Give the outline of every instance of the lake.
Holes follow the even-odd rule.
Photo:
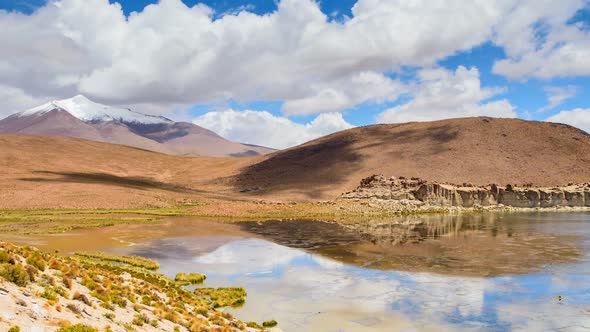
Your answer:
[[[590,213],[531,213],[505,214],[487,213],[450,216],[411,216],[380,219],[353,220],[341,223],[307,220],[226,223],[183,218],[171,218],[161,225],[124,225],[52,235],[2,235],[6,240],[34,245],[40,248],[68,253],[80,250],[96,250],[143,256],[157,260],[161,266],[160,272],[172,278],[178,272],[199,272],[208,275],[205,287],[244,286],[248,293],[246,305],[228,310],[244,321],[277,320],[284,331],[543,331],[590,331]]]

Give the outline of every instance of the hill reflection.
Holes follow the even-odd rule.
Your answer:
[[[542,231],[542,224],[499,214],[408,216],[386,219],[374,219],[351,221],[344,223],[337,223],[314,220],[295,220],[240,223],[241,229],[285,246],[302,249],[347,264],[365,268],[385,270],[418,271],[467,276],[494,276],[529,273],[549,264],[572,262],[578,259],[582,254],[577,237],[549,234]]]

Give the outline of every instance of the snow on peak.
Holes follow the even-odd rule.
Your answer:
[[[132,111],[128,109],[108,106],[94,102],[82,95],[78,95],[73,98],[50,102],[28,110],[16,114],[20,117],[43,114],[56,109],[62,109],[82,121],[89,122],[99,121],[103,122],[114,121],[118,121],[130,123],[152,124],[165,123],[171,123],[172,121],[164,117],[144,114]]]

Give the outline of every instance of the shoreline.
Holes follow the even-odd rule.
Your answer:
[[[590,211],[590,206],[517,207],[505,205],[473,206],[469,207],[422,204],[418,205],[411,202],[373,198],[361,199],[347,199],[339,198],[331,201],[297,202],[289,202],[262,200],[236,201],[221,200],[217,199],[204,201],[194,205],[178,205],[169,207],[119,208],[64,208],[60,207],[52,208],[0,208],[0,223],[3,218],[17,216],[60,216],[64,217],[73,216],[100,216],[105,218],[112,215],[120,216],[122,220],[132,223],[136,219],[147,222],[157,222],[157,218],[166,217],[188,217],[242,219],[252,220],[280,218],[288,219],[314,217],[333,217],[337,216],[348,217],[361,217],[367,215],[454,214],[464,212],[581,212]]]
[[[445,207],[429,205],[417,205],[388,200],[372,199],[341,199],[330,201],[307,203],[292,203],[261,201],[231,201],[211,200],[203,204],[178,206],[173,208],[115,209],[0,209],[0,234],[59,234],[78,229],[107,227],[123,224],[158,224],[166,222],[167,217],[182,217],[233,223],[245,221],[287,220],[308,219],[347,223],[370,218],[391,218],[403,216],[456,215],[467,213],[556,213],[590,212],[590,207],[566,207],[526,208],[497,205],[470,207]]]

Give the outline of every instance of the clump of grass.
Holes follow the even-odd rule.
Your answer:
[[[10,255],[4,250],[0,250],[0,263],[8,263],[10,260]]]
[[[98,286],[98,284],[93,280],[89,278],[84,278],[83,280],[82,278],[81,284],[86,287],[90,290],[95,290]]]
[[[188,327],[190,331],[207,331],[211,329],[203,328],[210,326],[209,321],[197,318],[198,319],[193,319],[184,326]]]
[[[144,324],[148,324],[150,321],[149,317],[146,316],[148,315],[142,314],[136,314],[134,317],[133,321],[132,319],[132,324],[138,326],[143,326]]]
[[[26,271],[29,276],[30,281],[34,282],[36,281],[36,277],[39,271],[37,268],[32,265],[27,265],[25,268]]]
[[[150,306],[152,301],[151,297],[147,296],[148,295],[143,295],[141,299],[141,304],[149,306],[149,304]]]
[[[182,273],[178,273],[175,277],[175,281],[182,283],[189,284],[199,284],[203,283],[206,279],[206,275],[198,273],[188,273],[180,272]]]
[[[264,321],[263,323],[263,327],[270,328],[277,326],[279,324],[274,320],[267,320],[269,321]]]
[[[213,302],[214,300],[213,306],[217,308],[218,307],[224,307],[229,306],[234,307],[238,307],[244,304],[247,295],[245,289],[241,287],[232,287],[228,288],[199,288],[195,289],[195,294],[209,297]]]
[[[85,295],[78,292],[77,292],[73,295],[72,299],[75,300],[82,302],[89,306],[92,306],[92,303],[89,298]]]
[[[71,325],[73,326],[63,327],[56,331],[58,332],[98,332],[98,330],[90,326],[81,324]]]
[[[263,329],[260,325],[255,322],[250,322],[246,323],[246,326],[252,328],[261,330]]]
[[[144,309],[141,305],[137,304],[134,304],[133,306],[133,310],[137,312],[141,312],[142,309]]]
[[[31,279],[25,268],[20,264],[13,265],[5,264],[0,265],[0,276],[8,281],[13,283],[21,287],[26,286]]]
[[[29,256],[26,260],[27,264],[34,266],[36,268],[41,271],[45,271],[46,267],[46,262],[43,258],[39,253],[33,253],[33,254]]]
[[[105,313],[103,316],[108,319],[112,321],[114,321],[115,317],[115,314],[113,313]]]
[[[53,289],[56,293],[65,298],[69,298],[69,292],[63,287],[59,286],[55,286]]]
[[[159,269],[159,264],[153,260],[142,257],[136,256],[125,256],[112,254],[102,253],[81,252],[77,252],[76,255],[81,257],[90,258],[106,261],[121,263],[129,265],[143,268],[154,271]]]
[[[51,301],[58,301],[58,295],[56,291],[49,286],[45,286],[44,291],[42,294],[40,294],[41,297]]]
[[[116,297],[112,299],[112,302],[117,305],[121,308],[126,308],[127,304],[127,300],[125,298],[121,297]]]
[[[73,281],[69,276],[65,275],[63,275],[62,280],[63,284],[69,289],[71,290],[73,286]]]
[[[21,330],[19,326],[15,326],[11,327],[8,331],[9,332],[20,332]]]
[[[66,309],[67,308],[75,314],[77,315],[81,313],[81,312],[80,308],[76,305],[72,303],[70,303],[66,305]]]
[[[111,303],[106,302],[102,302],[101,304],[100,302],[100,306],[108,310],[113,311],[115,310],[114,304],[113,306]]]

